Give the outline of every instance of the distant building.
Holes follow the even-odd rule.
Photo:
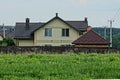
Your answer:
[[[1,27],[0,25],[0,40],[2,40],[6,37],[9,37],[14,38],[14,26],[4,26],[4,30],[2,25]]]

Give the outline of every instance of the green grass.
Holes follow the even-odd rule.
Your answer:
[[[120,77],[120,55],[118,54],[20,54],[16,55],[12,54],[1,54],[0,57],[0,80],[81,80],[100,79],[119,79]]]

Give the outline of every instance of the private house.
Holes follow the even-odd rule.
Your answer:
[[[86,32],[88,26],[88,22],[86,17],[84,21],[66,21],[60,18],[56,12],[56,16],[47,22],[45,23],[31,23],[28,17],[26,20],[26,22],[23,22],[19,23],[21,22],[16,23],[15,30],[15,34],[14,38],[16,41],[16,45],[19,46],[54,46],[69,45],[73,45],[72,42],[77,39],[85,32]]]
[[[47,22],[45,23],[40,22],[38,23],[34,23],[30,22],[30,19],[28,18],[26,18],[26,22],[17,22],[15,28],[15,33],[14,38],[16,42],[16,45],[19,46],[60,46],[77,45],[82,45],[78,43],[76,43],[80,41],[79,38],[81,38],[85,35],[91,33],[86,31],[89,30],[87,18],[86,18],[82,21],[67,21],[60,18],[56,12],[56,16]],[[93,35],[90,35],[91,36],[97,35],[97,34],[93,32]],[[89,35],[87,37],[90,38],[89,36]],[[99,45],[98,43],[97,47]],[[95,37],[90,37],[93,38]],[[98,36],[100,37],[102,36]],[[102,38],[98,38],[100,39]],[[86,40],[85,38],[84,40]],[[96,45],[95,43],[94,45]],[[108,47],[107,45],[106,47]],[[104,41],[103,42],[104,44]],[[92,45],[92,42],[91,43]],[[100,45],[101,47],[101,44]]]

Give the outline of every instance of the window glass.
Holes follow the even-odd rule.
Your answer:
[[[45,28],[45,36],[50,36],[48,37],[52,36],[52,28]]]
[[[69,29],[62,29],[62,36],[67,37],[69,36]]]

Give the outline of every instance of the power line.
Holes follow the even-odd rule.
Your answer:
[[[120,14],[120,7],[116,12],[112,19],[112,20],[116,20]]]
[[[120,8],[119,8],[116,13],[110,21],[109,19],[110,27],[110,47],[112,47],[112,30],[113,22],[116,21],[114,22],[119,21],[120,17],[119,19],[120,13]]]
[[[117,18],[113,19],[115,22],[119,22],[120,20],[120,15],[118,15]]]

